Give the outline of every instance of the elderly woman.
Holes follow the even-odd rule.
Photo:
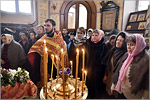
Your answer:
[[[75,61],[76,63],[76,52],[77,54],[76,50],[78,47],[79,51],[79,54],[80,52],[79,57],[79,68],[78,75],[81,79],[82,75],[82,50],[84,47],[86,41],[86,37],[84,37],[85,33],[85,29],[83,27],[79,27],[77,30],[77,32],[75,37],[76,38],[72,40],[70,47],[68,52],[69,60],[73,61],[73,67],[74,65],[73,70],[73,74],[75,78],[75,73],[76,69],[75,65],[76,67],[75,63],[76,65]]]
[[[138,34],[133,34],[127,38],[127,48],[128,52],[125,54],[120,62],[120,67],[117,68],[116,73],[114,73],[113,78],[112,90],[115,90],[119,92],[119,93],[123,93],[127,99],[148,99],[149,93],[149,55],[145,49],[146,45],[145,41],[143,37],[144,36],[142,36]]]
[[[104,38],[102,37],[100,32],[98,30],[94,30],[92,35],[91,39],[88,39],[85,46],[86,48],[86,69],[88,73],[87,76],[87,86],[89,91],[88,98],[89,99],[99,99],[103,97],[100,95],[103,95],[105,90],[105,85],[103,84],[103,80],[105,69],[105,67],[101,62],[104,57],[106,53],[106,46],[104,42]]]
[[[25,53],[22,47],[19,43],[15,41],[12,35],[8,34],[3,34],[2,37],[2,41],[3,43],[1,47],[1,52],[2,50],[1,55],[1,66],[4,68],[9,69],[9,68],[13,69],[17,69],[17,68],[22,66],[24,64],[25,60]]]
[[[109,95],[113,95],[111,93],[112,76],[115,71],[115,70],[118,66],[118,63],[122,57],[127,51],[126,44],[126,34],[124,32],[120,32],[117,36],[115,40],[115,46],[108,51],[103,61],[103,65],[104,63],[106,67],[104,79],[103,80],[105,84],[106,82],[106,90]],[[116,97],[121,99],[125,97],[121,95],[118,96],[120,97]],[[116,98],[112,96],[112,97],[110,96],[110,98]]]

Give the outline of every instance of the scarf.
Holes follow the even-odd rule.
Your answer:
[[[93,41],[93,37],[92,35],[91,41],[96,44],[98,42],[101,40],[101,32],[99,30],[99,36],[97,40],[98,41]]]
[[[133,60],[133,58],[141,52],[143,51],[143,50],[146,46],[145,40],[144,40],[143,36],[142,36],[138,34],[133,34],[136,38],[136,43],[135,48],[131,54],[128,52],[128,56],[124,63],[123,62],[122,68],[121,68],[119,77],[115,90],[119,92],[120,92],[121,84],[124,82],[125,78],[126,72],[129,66]]]
[[[74,38],[73,43],[75,47],[79,47],[80,46],[86,42],[86,39],[85,34],[81,39],[77,37],[79,36],[76,34],[75,39]]]
[[[9,34],[5,34],[6,38],[6,44],[10,44],[12,40],[14,40],[13,36]]]

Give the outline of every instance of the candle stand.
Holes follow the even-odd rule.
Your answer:
[[[59,73],[61,77],[60,79],[59,77],[57,82],[57,78],[52,80],[47,83],[47,99],[64,99],[63,90],[63,85],[62,72],[62,68],[59,72]],[[65,88],[65,99],[75,99],[75,78],[73,78],[70,74],[71,70],[68,68],[64,68],[64,72]],[[83,94],[82,93],[82,80],[81,82],[79,78],[78,77],[77,86],[77,94],[76,92],[77,96],[76,99],[86,99],[88,95],[88,89],[86,85],[84,85]],[[45,94],[43,88],[42,88],[40,92],[40,98],[42,99],[46,99],[45,96]]]

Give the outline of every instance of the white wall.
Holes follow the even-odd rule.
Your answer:
[[[123,32],[125,30],[127,23],[129,15],[131,12],[135,12],[136,10],[136,0],[124,0],[124,6],[123,17],[122,30]]]

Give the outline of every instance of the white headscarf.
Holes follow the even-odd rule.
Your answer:
[[[89,33],[90,30],[93,34],[93,29],[91,28],[89,28],[87,32],[87,39],[89,39],[90,38]]]
[[[77,32],[75,38],[73,41],[74,46],[77,47],[81,45],[86,42],[86,32],[81,39],[80,37],[79,39]]]
[[[4,44],[10,44],[13,39],[14,41],[13,35],[8,34],[4,34],[5,37],[6,35],[6,43]]]
[[[100,29],[99,32],[100,32],[102,37],[104,37],[105,36],[104,31]]]

